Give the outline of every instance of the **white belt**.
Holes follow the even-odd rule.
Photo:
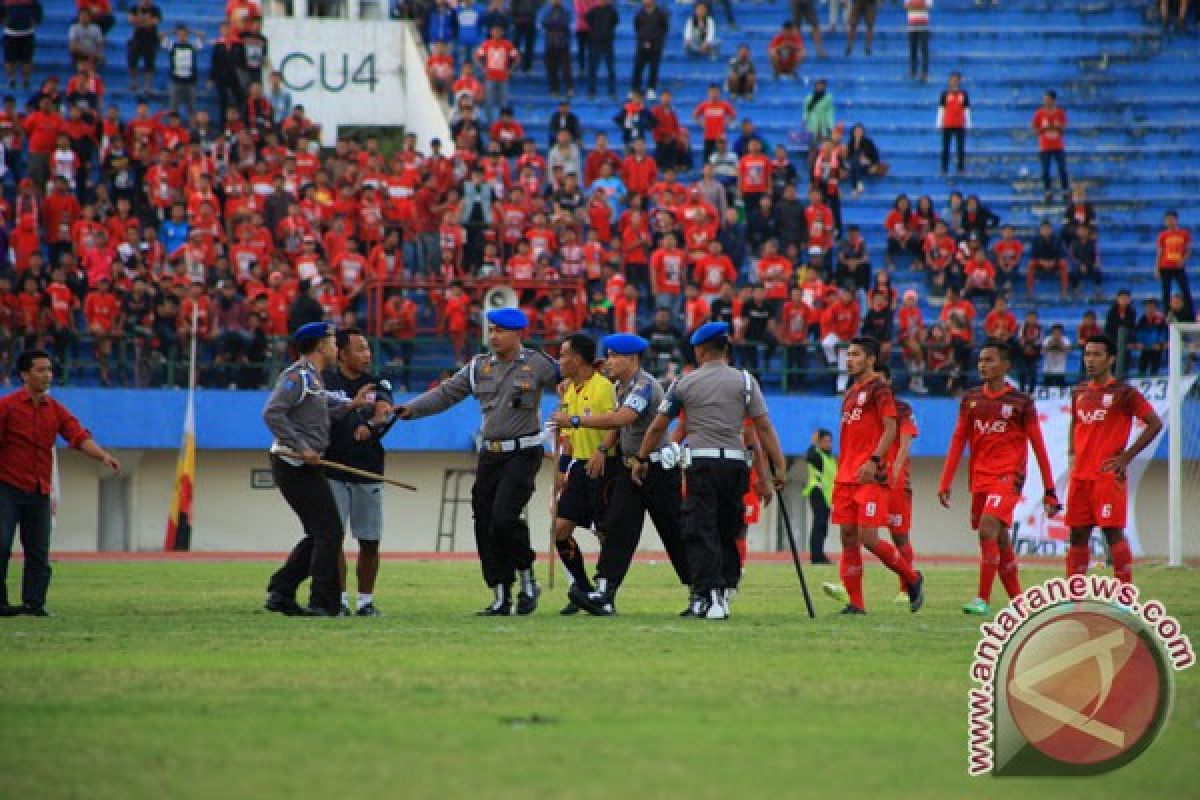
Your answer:
[[[483,439],[481,449],[488,452],[512,452],[516,450],[542,446],[543,442],[541,434],[528,435],[514,439]]]
[[[691,459],[700,458],[725,459],[749,462],[750,458],[750,454],[746,451],[739,449],[709,448],[688,448],[688,453]]]

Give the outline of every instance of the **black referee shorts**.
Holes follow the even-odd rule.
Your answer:
[[[557,504],[556,517],[572,521],[577,527],[588,528],[596,523],[597,529],[602,529],[615,481],[619,473],[620,459],[610,458],[606,460],[604,474],[596,479],[589,478],[586,472],[586,462],[577,460],[572,463]]]

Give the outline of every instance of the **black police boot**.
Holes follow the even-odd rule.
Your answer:
[[[683,618],[703,618],[707,611],[705,596],[693,591],[690,595],[687,607],[678,615]]]
[[[597,590],[589,592],[577,585],[572,585],[567,593],[572,605],[594,616],[612,616],[616,614],[615,603],[615,592],[609,590],[606,579],[597,579]]]
[[[18,616],[21,612],[21,606],[4,604],[0,604],[0,617],[13,617]]]
[[[520,577],[520,590],[517,596],[516,615],[528,615],[536,611],[541,591],[533,577],[532,570],[521,570]]]
[[[303,610],[296,601],[294,597],[281,593],[283,592],[270,591],[267,595],[264,607],[266,611],[284,614],[287,616],[297,616],[301,615]]]
[[[483,609],[475,613],[478,616],[507,616],[511,614],[512,600],[511,601],[512,587],[506,584],[498,584],[492,587],[494,592],[494,598],[493,602]]]

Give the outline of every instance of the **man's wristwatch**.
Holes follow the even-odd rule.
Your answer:
[[[573,415],[570,419],[570,423],[572,427],[577,429],[581,427],[581,418],[577,415]]]
[[[604,445],[605,444],[601,444],[597,446],[597,451],[604,455],[608,454],[609,450],[608,446]]]
[[[636,457],[637,462],[641,464],[647,464],[651,462],[648,456],[643,456],[639,454]]]
[[[870,455],[870,460],[878,466],[882,465],[882,457],[878,455]]]
[[[1045,497],[1048,499],[1057,499],[1057,494],[1055,489],[1051,488],[1045,491]]]

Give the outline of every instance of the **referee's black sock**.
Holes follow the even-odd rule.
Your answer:
[[[587,575],[585,563],[576,541],[572,535],[565,539],[556,541],[556,549],[565,568],[572,577],[576,585],[580,586],[585,591],[591,591],[592,587]]]

